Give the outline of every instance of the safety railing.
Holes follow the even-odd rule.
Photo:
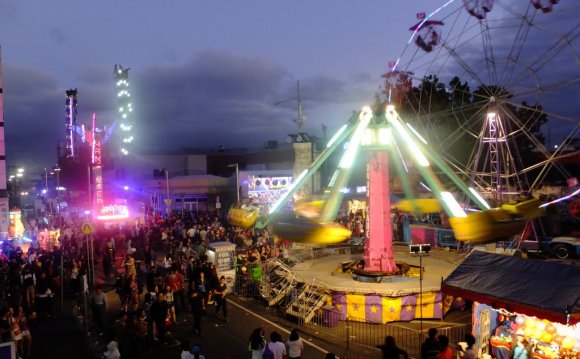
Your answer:
[[[446,335],[451,343],[456,343],[464,340],[465,334],[471,332],[471,324],[457,323],[451,323],[436,321],[424,321],[422,333],[417,322],[369,323],[357,318],[349,317],[344,319],[340,318],[341,314],[324,308],[307,323],[300,323],[305,331],[311,331],[323,337],[331,337],[344,343],[345,355],[348,359],[359,358],[368,358],[379,357],[377,346],[383,344],[386,336],[392,336],[395,340],[397,346],[405,350],[411,358],[420,358],[420,351],[421,343],[426,339],[429,328],[435,327],[440,335]]]

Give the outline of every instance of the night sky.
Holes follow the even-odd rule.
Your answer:
[[[332,132],[344,123],[354,110],[372,102],[388,63],[395,60],[405,51],[405,56],[417,50],[405,48],[418,12],[430,12],[444,2],[432,0],[306,0],[284,1],[258,0],[239,1],[155,0],[127,1],[1,0],[0,5],[0,40],[3,61],[7,155],[9,165],[24,166],[35,172],[56,162],[56,142],[64,138],[65,102],[64,90],[71,88],[79,88],[79,121],[87,124],[92,113],[96,111],[99,125],[111,122],[114,116],[114,94],[113,66],[117,63],[129,68],[136,127],[136,145],[139,151],[154,152],[190,147],[215,147],[258,146],[271,139],[283,141],[288,133],[297,132],[295,124],[296,102],[275,103],[295,96],[296,80],[300,80],[304,112],[309,118],[302,130],[320,136],[323,123]],[[575,91],[576,101],[566,101],[566,106],[554,103],[556,111],[566,117],[565,125],[553,125],[553,133],[569,131],[571,118],[578,122],[579,107]],[[580,62],[576,51],[576,61],[553,65],[567,78],[578,83]],[[578,50],[578,19],[561,16],[562,29],[573,29],[571,48]],[[560,10],[572,14],[580,13],[577,1],[561,0]],[[463,1],[457,0],[442,13],[451,13],[463,5]],[[543,41],[539,38],[525,45],[531,47]],[[525,2],[529,0],[509,0],[502,3]]]

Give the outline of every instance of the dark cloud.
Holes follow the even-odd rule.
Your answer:
[[[1,1],[0,4],[0,21],[8,23],[14,22],[18,19],[19,13],[18,8],[17,10],[16,2],[5,1]]]
[[[140,147],[184,146],[214,147],[221,143],[226,146],[253,145],[272,139],[284,138],[287,133],[297,131],[291,121],[296,115],[296,81],[287,70],[269,60],[219,52],[206,52],[196,56],[193,61],[183,66],[157,67],[137,75],[134,89],[139,108],[136,113],[140,126]],[[301,80],[301,92],[305,107],[315,107],[323,104],[349,101],[348,89],[344,81],[327,77],[317,77]],[[275,104],[287,99],[282,105]]]
[[[39,71],[14,67],[6,65],[4,69],[4,98],[5,102],[4,111],[6,144],[7,148],[7,159],[12,164],[31,166],[36,163],[54,163],[56,156],[56,149],[57,141],[64,136],[64,94],[59,88],[55,79]]]
[[[296,97],[296,79],[288,70],[266,58],[252,57],[221,52],[205,52],[199,54],[186,64],[129,70],[134,111],[135,145],[140,152],[168,152],[183,148],[257,146],[268,140],[283,140],[287,134],[297,130],[292,121],[296,116],[296,99],[277,105],[279,101]],[[51,76],[40,72],[6,65],[5,98],[8,150],[11,157],[20,160],[34,156],[36,162],[54,162],[57,141],[64,139],[64,91]],[[304,111],[308,114],[330,106],[352,106],[349,110],[356,109],[360,100],[372,98],[372,87],[367,84],[369,77],[358,75],[362,82],[348,81],[322,76],[300,79]],[[75,81],[78,92],[78,122],[88,124],[93,112],[97,113],[98,125],[112,124],[115,112],[113,71],[111,67],[88,67]],[[350,114],[348,110],[346,115],[335,118],[338,122],[346,120]],[[326,124],[333,125],[324,119]]]
[[[68,40],[68,36],[63,28],[52,28],[48,30],[49,38],[56,42],[60,44],[64,43]]]

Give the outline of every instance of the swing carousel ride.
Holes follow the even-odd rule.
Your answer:
[[[522,233],[528,225],[535,234],[537,219],[545,213],[545,208],[532,194],[543,182],[548,174],[555,172],[567,179],[572,192],[578,181],[558,163],[571,155],[563,151],[580,130],[580,123],[569,106],[560,100],[580,89],[580,72],[578,42],[580,27],[568,7],[559,10],[555,0],[505,1],[450,0],[431,13],[418,15],[419,22],[411,27],[412,34],[399,58],[391,64],[388,72],[383,75],[385,102],[372,110],[367,107],[355,114],[331,139],[311,165],[296,177],[289,189],[265,214],[250,206],[231,208],[228,218],[232,224],[260,229],[272,224],[276,234],[285,239],[318,244],[330,244],[345,241],[350,235],[350,231],[334,222],[345,194],[341,190],[351,179],[353,164],[364,159],[367,165],[367,228],[365,242],[365,271],[393,272],[397,270],[393,259],[390,198],[393,174],[398,178],[405,196],[397,205],[400,209],[421,214],[444,211],[448,218],[456,240],[476,244],[500,241]],[[291,211],[284,210],[299,189],[339,147],[345,149],[322,201],[297,203]],[[539,129],[550,120],[550,126],[570,129],[569,133],[555,151],[548,151]],[[539,155],[541,161],[534,163],[525,157],[531,154]]]

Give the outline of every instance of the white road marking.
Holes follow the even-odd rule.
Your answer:
[[[228,303],[233,305],[249,314],[250,314],[256,317],[274,327],[287,334],[290,334],[290,331],[283,327],[275,323],[256,313],[255,313],[248,309],[233,301],[229,301]],[[329,352],[325,349],[307,340],[303,340],[304,344],[309,345],[323,353],[327,353]]]

